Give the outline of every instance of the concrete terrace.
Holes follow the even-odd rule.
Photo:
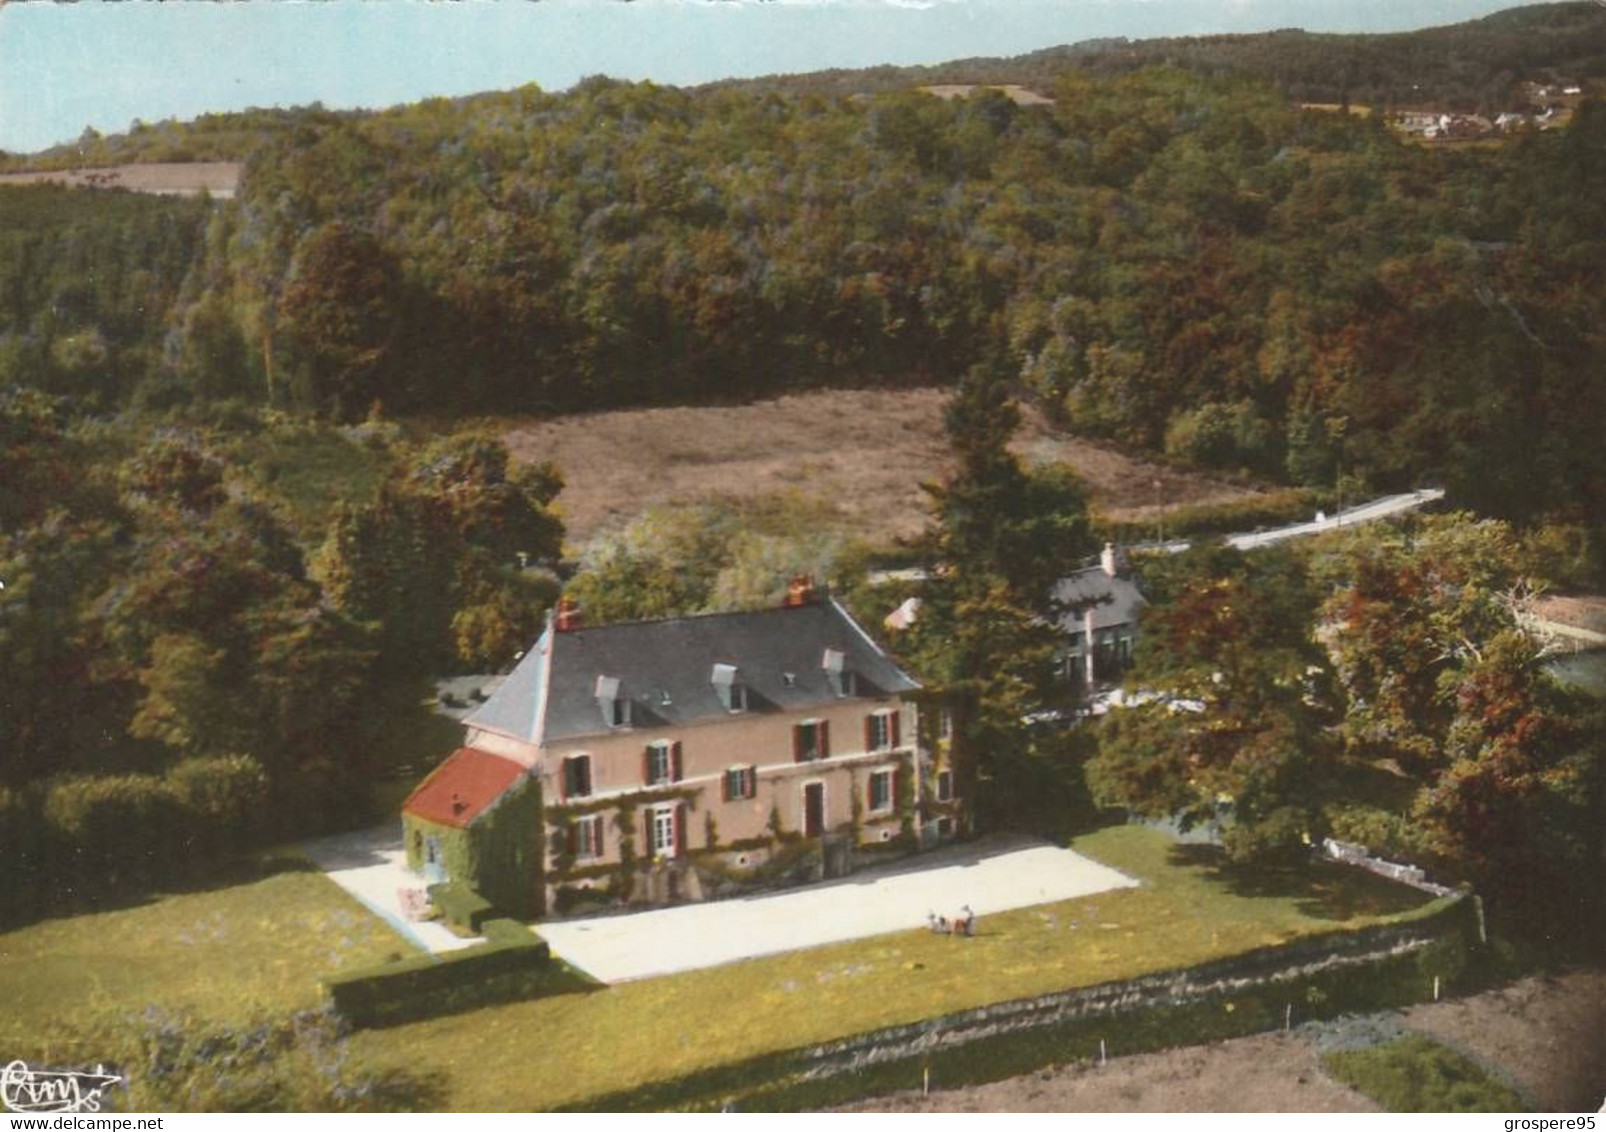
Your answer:
[[[978,930],[985,932],[987,915],[1135,886],[1140,882],[1068,849],[1025,838],[990,838],[886,866],[864,870],[847,878],[771,894],[579,920],[541,923],[536,928],[561,958],[603,982],[616,983],[717,966],[742,960],[923,927],[931,913],[955,918],[966,903],[978,916]]]

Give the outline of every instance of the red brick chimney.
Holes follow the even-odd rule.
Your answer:
[[[555,628],[557,632],[568,632],[575,631],[581,628],[583,623],[580,607],[569,596],[562,596],[559,601],[556,609]]]
[[[813,580],[809,575],[800,574],[792,577],[789,584],[788,591],[782,603],[783,608],[793,608],[813,603],[815,599],[815,589]]]

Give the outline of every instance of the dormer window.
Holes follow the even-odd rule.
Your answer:
[[[855,674],[847,668],[845,654],[838,650],[829,648],[824,650],[822,665],[833,693],[838,698],[850,697],[856,694]]]
[[[711,681],[720,701],[727,711],[734,713],[745,712],[748,708],[747,689],[740,679],[738,669],[733,665],[717,663],[713,666]]]
[[[617,678],[598,675],[595,693],[605,724],[612,728],[628,728],[631,724],[630,702]]]

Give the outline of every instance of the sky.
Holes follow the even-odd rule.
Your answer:
[[[633,0],[229,0],[0,2],[0,151],[30,152],[79,137],[87,126],[106,133],[126,130],[134,120],[190,119],[202,113],[318,102],[335,109],[373,107],[534,83],[557,91],[592,73],[678,84],[834,67],[929,63],[971,56],[1010,55],[1102,36],[1145,37],[1295,27],[1316,31],[1391,31],[1458,22],[1517,5],[1520,0]]]

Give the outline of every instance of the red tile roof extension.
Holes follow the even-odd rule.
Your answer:
[[[459,748],[423,781],[407,800],[403,808],[404,812],[429,821],[465,829],[510,788],[524,772],[523,767],[508,759],[472,748]]]

